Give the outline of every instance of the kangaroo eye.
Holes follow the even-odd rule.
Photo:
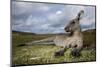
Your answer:
[[[72,24],[76,23],[74,22],[73,20]]]

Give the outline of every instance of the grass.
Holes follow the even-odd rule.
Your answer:
[[[71,49],[67,49],[67,50],[64,55],[65,56],[56,57],[54,56],[54,52],[59,50],[61,49],[63,49],[52,44],[50,45],[40,44],[42,45],[33,44],[33,46],[26,46],[18,47],[19,44],[32,41],[35,40],[42,39],[53,35],[48,34],[50,35],[33,35],[29,34],[31,35],[26,34],[20,35],[22,34],[14,33],[12,35],[12,57],[13,55],[12,59],[12,63],[15,65],[25,65],[29,64],[27,65],[32,64],[42,64],[61,63],[66,62],[64,63],[73,62],[88,61],[95,61],[96,59],[96,52],[94,47],[87,49],[89,48],[86,48],[86,46],[89,47],[91,47],[91,44],[94,43],[93,46],[95,43],[95,32],[89,33],[90,32],[86,32],[82,33],[84,34],[84,44],[85,46],[81,53],[81,56],[79,57],[74,57],[69,53],[71,53]]]

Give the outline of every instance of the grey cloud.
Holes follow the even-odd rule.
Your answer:
[[[20,2],[12,2],[12,29],[14,30],[30,32],[39,33],[60,33],[62,32],[63,34],[65,25],[67,25],[71,19],[75,18],[75,17],[80,10],[84,10],[85,11],[85,15],[83,19],[80,24],[81,24],[82,28],[82,29],[95,28],[95,7],[89,6],[84,6],[68,5],[63,5],[59,4],[59,6],[57,5],[50,4],[36,3]]]

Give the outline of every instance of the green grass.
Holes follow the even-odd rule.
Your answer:
[[[48,34],[50,35],[28,35],[24,34],[26,35],[23,34],[23,35],[15,33],[13,33],[12,38],[12,57],[13,55],[12,60],[13,64],[17,65],[28,64],[41,64],[56,63],[61,63],[66,62],[64,63],[72,62],[87,61],[95,61],[96,59],[96,55],[95,55],[96,53],[94,48],[88,49],[83,49],[81,53],[81,56],[79,57],[75,57],[70,54],[71,53],[71,49],[67,49],[67,50],[64,55],[65,56],[55,57],[54,54],[55,52],[60,50],[61,49],[63,48],[59,47],[58,47],[54,45],[48,45],[42,44],[40,45],[34,44],[31,46],[26,46],[18,47],[19,44],[32,41],[35,40],[37,40],[42,39],[53,35]],[[88,45],[89,48],[93,42],[95,45],[95,33],[91,33],[85,32],[83,33],[84,35],[84,43],[86,47]]]

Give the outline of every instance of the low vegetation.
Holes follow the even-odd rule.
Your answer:
[[[24,43],[29,42],[35,40],[37,40],[49,37],[49,36],[53,36],[55,34],[48,34],[44,35],[40,34],[42,35],[36,34],[21,34],[18,32],[12,32],[12,61],[13,65],[25,65],[29,64],[27,65],[32,64],[45,64],[58,63],[62,63],[75,62],[90,61],[95,61],[96,59],[96,46],[95,48],[96,42],[96,34],[95,30],[91,30],[93,31],[87,31],[83,32],[84,36],[84,47],[81,53],[81,56],[79,57],[74,57],[70,54],[71,52],[71,48],[66,50],[66,53],[65,51],[64,56],[60,56],[56,57],[54,56],[54,52],[58,51],[63,48],[59,47],[58,47],[53,44],[49,45],[51,44],[47,45],[49,44],[45,45],[47,44],[34,44],[31,46],[19,46],[18,48],[18,45]]]

